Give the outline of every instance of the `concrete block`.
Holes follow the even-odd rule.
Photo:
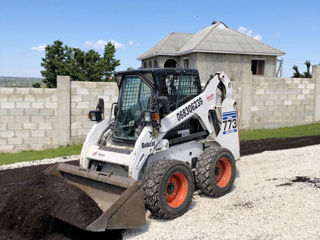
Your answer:
[[[76,104],[76,108],[84,108],[88,109],[89,107],[89,102],[77,102]]]
[[[0,102],[0,108],[3,108],[1,109],[6,108],[14,108],[15,106],[14,102]]]
[[[25,109],[24,111],[26,115],[33,116],[38,116],[39,114],[39,109],[34,109],[30,108],[32,109]]]
[[[34,137],[41,137],[45,136],[45,131],[43,130],[31,130],[31,136]]]
[[[23,143],[26,144],[37,144],[38,142],[38,137],[25,137],[27,138],[23,138]]]
[[[0,87],[0,95],[10,95],[14,94],[14,92],[15,88]]]
[[[252,112],[255,112],[259,110],[259,107],[257,106],[252,106],[251,109]]]
[[[21,94],[25,95],[30,94],[30,89],[32,88],[16,88],[15,91],[16,94]]]
[[[46,116],[55,116],[55,109],[49,108],[46,108],[39,110],[39,114],[37,115]]]
[[[24,95],[24,101],[28,101],[32,102],[36,100],[36,98],[32,95]]]
[[[304,89],[305,88],[305,84],[298,84],[298,88],[300,89]]]
[[[44,116],[31,116],[31,122],[34,123],[41,123],[45,122],[45,120]]]
[[[39,102],[50,102],[51,100],[51,99],[50,95],[36,95],[36,100]]]
[[[293,78],[293,83],[297,83],[297,84],[301,83],[301,79],[299,78]]]
[[[266,100],[265,103],[266,106],[270,106],[274,104],[273,100]]]
[[[46,102],[45,104],[45,108],[56,108],[57,107],[57,103],[55,102]]]
[[[0,119],[0,123],[5,123],[14,122],[14,116],[13,116],[7,115],[9,116],[1,116]]]
[[[298,99],[300,100],[305,99],[305,95],[298,95],[297,98]]]
[[[85,95],[89,94],[89,93],[88,89],[84,88],[77,88],[76,90],[76,94],[79,95]]]
[[[293,82],[292,78],[287,78],[286,80],[285,78],[285,83],[289,84]]]
[[[4,145],[0,146],[0,152],[4,152],[3,153],[7,152],[11,152],[14,148],[14,146],[12,145]]]
[[[41,150],[45,149],[45,145],[43,144],[30,144],[30,148],[33,150]]]
[[[51,98],[52,103],[53,102],[57,102],[57,96],[56,95],[52,95]]]
[[[310,94],[310,89],[303,89],[302,92],[302,94]]]
[[[23,144],[22,143],[22,138],[20,137],[16,137],[12,138],[8,138],[8,144],[17,145]]]
[[[16,102],[16,108],[21,108],[25,109],[26,108],[30,108],[31,107],[31,103],[29,102]]]
[[[71,97],[71,101],[74,102],[81,102],[82,100],[82,95],[72,95]]]
[[[7,130],[7,123],[0,123],[0,130]]]
[[[35,123],[31,122],[33,123],[24,123],[23,126],[24,129],[38,129],[38,125],[39,124]]]
[[[293,94],[289,94],[287,98],[287,99],[292,100],[297,99],[297,95]]]
[[[307,84],[307,89],[314,89],[315,88],[315,84]]]
[[[14,119],[15,117],[15,122],[18,123],[29,123],[30,121],[30,116],[15,116]]]
[[[23,138],[28,137],[30,136],[30,130],[15,130],[15,136],[18,137],[25,137]]]
[[[33,108],[41,109],[44,108],[44,102],[32,102],[31,105],[32,109]]]
[[[55,88],[45,88],[43,89],[44,93],[44,94],[49,95],[56,95],[57,93],[57,89]]]
[[[256,94],[260,95],[261,94],[265,94],[265,90],[263,89],[257,89],[256,92]]]
[[[0,136],[3,138],[9,138],[14,137],[14,131],[6,130],[0,132]]]
[[[38,137],[38,143],[41,144],[50,144],[51,142],[51,141],[50,137]]]
[[[284,105],[292,105],[292,101],[290,100],[286,100],[285,102],[284,100]]]
[[[0,116],[6,116],[7,116],[9,111],[7,110],[9,109],[4,109],[0,108]],[[0,117],[0,118],[1,118],[2,117]]]
[[[8,100],[8,96],[6,95],[0,95],[0,102],[4,101],[3,102],[9,101]]]
[[[21,130],[23,127],[22,123],[18,123],[10,122],[8,124],[8,129],[11,130]]]
[[[104,94],[102,95],[111,96],[117,96],[118,95],[118,91],[115,89],[104,89]]]
[[[82,123],[78,122],[72,122],[71,125],[71,129],[77,129],[82,128]]]
[[[30,91],[31,94],[36,95],[43,95],[44,92],[44,88],[31,88]]]
[[[46,123],[39,123],[38,128],[39,129],[50,129],[48,130],[52,129],[52,124],[50,123],[44,122]]]
[[[11,102],[19,101],[23,101],[24,99],[24,95],[19,95],[15,94],[13,95],[9,95],[8,97],[8,101],[13,101]]]
[[[8,143],[7,144],[7,139],[5,138],[0,138],[0,146],[3,145],[7,145]]]

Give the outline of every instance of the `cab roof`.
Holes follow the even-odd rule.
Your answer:
[[[158,86],[161,85],[160,81],[162,80],[164,76],[170,74],[170,75],[174,74],[193,75],[199,76],[198,70],[194,69],[182,68],[149,68],[145,69],[137,69],[133,70],[116,72],[114,75],[117,83],[119,87],[120,87],[123,77],[131,75],[137,75],[142,77],[154,86]]]

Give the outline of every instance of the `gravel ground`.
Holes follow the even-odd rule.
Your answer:
[[[20,162],[12,164],[0,166],[0,170],[13,169],[15,168],[26,167],[37,165],[41,165],[52,164],[57,162],[61,162],[74,161],[79,160],[79,155],[74,155],[70,156],[60,157],[49,159],[37,160],[25,162]]]
[[[181,217],[170,221],[153,219],[148,211],[147,225],[143,228],[124,231],[124,239],[246,239],[320,239],[320,187],[307,182],[290,182],[297,176],[306,176],[312,178],[320,178],[320,144],[307,147],[276,151],[270,151],[243,157],[236,163],[239,173],[231,192],[223,197],[212,199],[195,193],[192,205],[187,213]]]

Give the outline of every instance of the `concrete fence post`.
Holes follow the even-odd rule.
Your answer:
[[[252,76],[251,72],[245,72],[243,70],[240,74],[240,78],[242,85],[241,100],[240,119],[240,128],[243,129],[249,129],[251,125],[251,106],[252,82]]]
[[[313,116],[314,116],[313,120],[316,121],[320,121],[320,65],[313,65],[312,68],[312,77],[315,81],[315,97],[314,108],[314,112]]]
[[[70,76],[57,76],[57,144],[60,145],[64,145],[68,144],[70,139],[71,133],[71,93],[70,80]]]

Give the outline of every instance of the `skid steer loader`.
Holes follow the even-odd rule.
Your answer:
[[[104,102],[100,98],[96,109],[88,114],[90,119],[97,122],[90,131],[83,145],[80,160],[80,167],[62,163],[51,168],[48,173],[58,175],[81,189],[97,202],[103,213],[100,217],[90,224],[86,229],[92,231],[104,231],[108,229],[123,229],[141,227],[146,224],[145,207],[155,216],[166,219],[172,219],[185,213],[189,208],[196,185],[201,192],[209,196],[220,196],[226,194],[233,185],[236,171],[235,160],[239,159],[239,134],[236,102],[232,97],[232,85],[225,73],[217,73],[208,80],[202,90],[198,71],[193,69],[140,69],[130,71],[118,72],[115,76],[119,89],[118,103],[112,103],[110,118],[104,119]]]

